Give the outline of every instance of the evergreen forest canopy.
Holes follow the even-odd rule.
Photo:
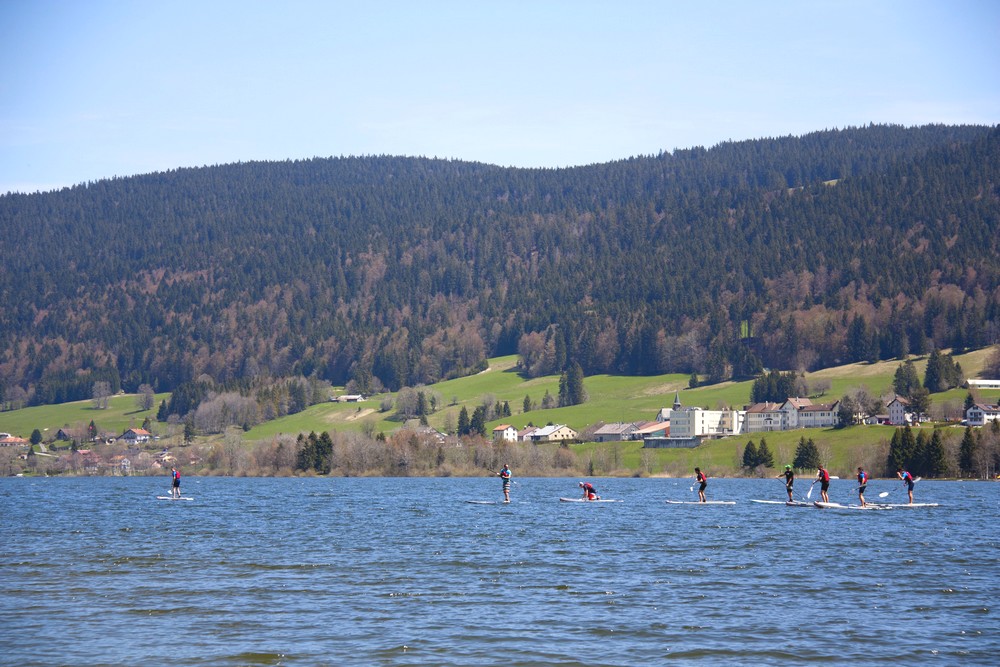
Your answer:
[[[448,160],[378,156],[224,165],[105,180],[49,193],[0,196],[0,392],[0,405],[16,397],[33,404],[88,398],[95,380],[134,392],[142,384],[163,392],[205,379],[237,386],[263,378],[312,377],[366,392],[428,383],[481,370],[488,356],[518,353],[527,375],[558,373],[578,364],[585,374],[697,373],[712,381],[755,376],[762,368],[808,370],[854,361],[895,358],[940,348],[969,349],[1000,341],[1000,126],[870,126],[791,137],[745,141],[567,169],[519,169]]]

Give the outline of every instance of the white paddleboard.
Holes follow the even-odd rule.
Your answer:
[[[595,503],[607,503],[622,502],[621,500],[615,499],[609,499],[589,500],[581,498],[570,498],[560,497],[559,500],[563,502]]]
[[[187,500],[189,501],[193,500],[193,497],[180,497],[176,498],[171,496],[157,496],[157,499],[164,500]]]
[[[472,500],[466,500],[465,503],[484,505],[508,504],[508,503],[501,501]]]
[[[914,503],[910,504],[906,503],[897,504],[881,503],[870,503],[868,504],[876,507],[888,509],[892,508],[897,509],[913,509],[935,507],[939,507],[939,503]]]
[[[881,506],[870,504],[866,506],[856,505],[845,505],[837,503],[830,503],[819,501],[814,501],[814,506],[821,509],[854,510],[887,510],[892,509],[891,507]]]
[[[809,503],[801,501],[782,501],[772,500],[752,499],[751,502],[763,504],[770,504],[800,507],[811,507],[813,503]]]
[[[723,501],[715,500],[703,502],[695,501],[685,501],[667,500],[666,503],[671,504],[694,505],[735,505],[737,501]]]

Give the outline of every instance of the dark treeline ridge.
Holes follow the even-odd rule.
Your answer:
[[[750,377],[763,367],[806,370],[865,359],[893,358],[947,347],[959,350],[991,344],[1000,338],[1000,254],[998,178],[1000,127],[874,125],[791,137],[736,142],[567,169],[519,169],[448,160],[381,156],[242,163],[104,180],[48,193],[0,196],[0,390],[34,403],[88,397],[88,379],[109,379],[128,392],[145,383],[165,392],[207,376],[220,383],[265,377],[313,377],[367,391],[428,383],[480,370],[488,356],[520,353],[526,374],[556,373],[577,362],[585,373],[699,373],[711,380]]]

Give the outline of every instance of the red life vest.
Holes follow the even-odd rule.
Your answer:
[[[821,468],[820,471],[821,476],[821,480],[824,482],[829,482],[830,480],[830,476],[827,470]]]

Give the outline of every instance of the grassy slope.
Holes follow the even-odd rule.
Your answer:
[[[751,382],[727,383],[687,390],[688,375],[673,374],[649,377],[593,376],[584,380],[590,399],[583,405],[522,413],[525,394],[539,404],[545,392],[558,395],[558,378],[554,376],[524,380],[514,371],[516,356],[490,359],[490,368],[478,375],[446,381],[427,387],[438,394],[445,405],[429,419],[432,426],[441,428],[447,423],[455,424],[462,405],[471,413],[486,395],[509,403],[514,415],[502,421],[521,427],[529,424],[564,423],[579,431],[596,422],[651,421],[660,409],[671,405],[677,390],[683,405],[698,405],[714,409],[721,405],[743,406],[749,399]],[[641,443],[585,444],[574,448],[593,461],[597,472],[640,470],[654,474],[684,474],[696,464],[710,471],[738,468],[738,454],[750,438],[759,444],[760,433],[716,441],[691,450],[641,450]],[[140,425],[146,413],[136,411],[134,396],[114,396],[108,410],[93,410],[89,401],[0,413],[0,430],[27,437],[33,428],[56,430],[65,425],[87,424],[92,418],[105,430],[119,433],[131,425]],[[392,414],[379,412],[380,396],[359,404],[320,403],[303,412],[257,426],[243,436],[245,441],[265,439],[280,433],[362,430],[367,421],[378,431],[391,432],[401,425],[385,418]],[[767,434],[767,442],[778,463],[790,461],[800,436],[812,437],[835,470],[867,462],[867,458],[876,457],[879,443],[891,437],[891,427],[855,427],[847,429],[819,429]],[[806,379],[829,379],[832,387],[821,400],[832,400],[863,384],[875,395],[889,391],[898,362],[892,361],[871,364],[854,364],[815,372]],[[968,377],[977,375],[990,350],[980,350],[956,357]],[[958,389],[931,396],[933,401],[963,401],[967,391]],[[984,400],[1000,400],[1000,389],[981,392]],[[922,377],[926,359],[914,361]],[[164,424],[155,427],[164,433]],[[165,397],[157,395],[157,405]]]
[[[162,400],[169,400],[169,394],[157,394],[153,408],[147,411],[141,410],[136,406],[137,394],[121,394],[110,398],[108,408],[104,409],[94,408],[90,400],[53,405],[37,406],[14,411],[0,413],[0,431],[7,432],[28,439],[33,429],[38,428],[43,434],[43,439],[48,440],[53,439],[57,431],[62,427],[84,428],[93,420],[100,433],[119,435],[129,427],[141,427],[146,416],[150,416],[153,420]]]

